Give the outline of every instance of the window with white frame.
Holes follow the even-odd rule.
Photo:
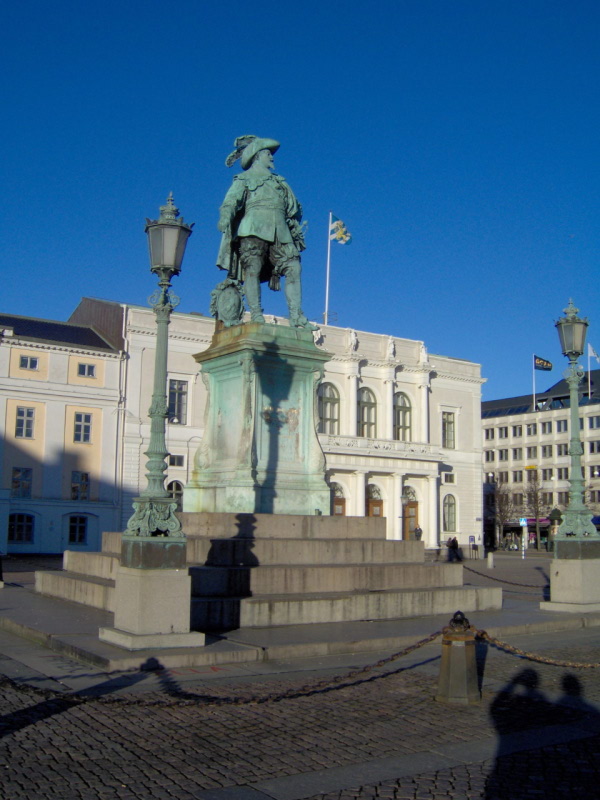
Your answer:
[[[32,468],[14,467],[12,469],[11,491],[10,493],[12,498],[31,498],[32,494]]]
[[[35,521],[33,515],[22,513],[13,513],[9,515],[8,524],[8,541],[11,542],[33,543],[34,539],[34,533]]]
[[[184,455],[179,455],[169,454],[169,466],[178,467],[185,467],[185,459]]]
[[[393,438],[397,441],[404,441],[408,442],[412,440],[411,431],[411,406],[410,401],[406,394],[399,392],[394,394],[393,403]]]
[[[526,447],[526,454],[528,459],[535,458],[537,458],[537,448],[536,446]]]
[[[592,416],[588,418],[588,425],[589,429],[599,429],[600,427],[600,416]]]
[[[557,476],[559,480],[568,480],[569,478],[569,468],[565,467],[559,467],[557,470]]]
[[[443,473],[444,477],[444,483],[449,484],[455,484],[455,474],[452,472],[447,472]]]
[[[600,465],[594,465],[589,467],[589,477],[592,479],[600,478]]]
[[[449,449],[455,449],[456,445],[455,414],[454,412],[446,411],[442,411],[442,447]]]
[[[598,490],[591,490],[589,493],[589,502],[595,504],[600,503],[600,491]]]
[[[522,425],[513,425],[512,428],[512,433],[513,437],[518,438],[522,436]]]
[[[318,433],[337,435],[339,434],[340,415],[340,398],[338,390],[330,383],[322,383],[318,388],[318,414],[319,418]]]
[[[516,470],[512,472],[512,481],[516,483],[522,483],[523,481],[523,471],[521,470]]]
[[[174,424],[187,425],[188,392],[188,382],[183,380],[173,379],[169,379],[168,404],[168,419],[169,423]]]
[[[485,453],[484,458],[485,456],[485,462],[490,463],[494,461],[495,459],[495,451],[493,450],[486,450]]]
[[[68,536],[69,544],[85,544],[87,540],[88,524],[88,518],[83,515],[71,515],[69,518],[69,532]]]
[[[495,432],[494,428],[486,428],[485,430],[484,437],[485,435],[485,440],[493,440],[495,436]]]
[[[375,438],[377,430],[377,406],[374,394],[370,389],[364,387],[358,390],[357,405],[357,435],[360,437]]]
[[[15,438],[33,438],[34,429],[35,409],[28,407],[17,407],[16,411],[16,415]]]
[[[566,444],[559,444],[555,447],[557,447],[557,456],[567,456],[568,454],[568,444],[564,443]]]
[[[544,505],[551,506],[553,503],[553,493],[551,492],[542,492],[541,495],[541,503]]]
[[[536,435],[537,433],[537,423],[530,423],[526,425],[526,435],[529,436]]]
[[[531,483],[535,483],[537,481],[538,477],[538,473],[537,469],[530,469],[532,470],[527,470],[527,482]]]
[[[551,445],[543,445],[541,448],[541,454],[542,458],[551,458],[552,456],[553,446]]]
[[[498,428],[498,438],[500,439],[504,439],[508,438],[508,426],[503,426]]]
[[[504,484],[508,482],[508,475],[509,475],[508,471],[500,471],[498,474],[498,479],[499,483]]]
[[[167,490],[172,499],[177,503],[177,510],[181,511],[182,507],[183,493],[183,484],[179,481],[175,480],[168,483]]]
[[[77,443],[91,443],[92,419],[92,413],[76,412],[74,416],[74,437],[73,441]]]
[[[75,470],[71,472],[71,500],[82,501],[89,501],[90,497],[90,476],[88,472]]]
[[[544,468],[546,469],[542,469],[542,480],[546,481],[551,480],[552,480],[553,476],[553,469],[551,468]]]
[[[566,419],[558,419],[560,420],[556,420],[556,432],[559,433],[563,433],[568,431],[568,420]]]
[[[96,367],[94,364],[84,363],[78,363],[78,377],[95,378],[96,376]]]
[[[544,434],[551,434],[552,432],[552,421],[545,421],[541,423],[541,433]]]
[[[600,453],[600,441],[590,441],[589,444],[589,453],[592,454],[596,453]]]
[[[512,501],[514,506],[518,509],[522,507],[523,505],[524,497],[523,493],[514,493],[512,496]]]
[[[443,530],[446,532],[456,532],[457,528],[456,509],[456,500],[454,496],[450,494],[445,496],[443,502]]]
[[[39,360],[37,357],[27,356],[20,356],[19,361],[19,368],[27,370],[38,370],[39,364]]]
[[[568,504],[569,500],[569,492],[562,491],[557,493],[557,501],[559,505],[561,505],[565,506]]]
[[[508,449],[501,449],[498,451],[499,461],[508,461],[509,452]]]

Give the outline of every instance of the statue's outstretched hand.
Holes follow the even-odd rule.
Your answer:
[[[217,225],[218,230],[225,235],[229,230],[229,225],[230,225],[228,217],[221,217],[218,222]]]

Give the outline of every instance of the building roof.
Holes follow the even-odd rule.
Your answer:
[[[570,407],[569,388],[565,379],[562,379],[545,391],[536,393],[535,404],[534,408],[532,394],[482,402],[482,419],[494,417],[515,415]],[[580,385],[579,406],[600,403],[600,369],[590,370],[591,395],[588,397],[588,374],[586,371]]]
[[[0,314],[0,330],[12,329],[14,336],[20,339],[38,342],[47,342],[108,351],[114,350],[108,342],[91,327],[69,323],[5,314]]]

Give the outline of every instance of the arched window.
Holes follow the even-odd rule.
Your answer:
[[[9,515],[8,526],[8,542],[20,542],[33,543],[34,539],[34,528],[35,520],[33,515],[21,513],[13,513]]]
[[[399,392],[394,394],[393,403],[393,440],[411,442],[411,408],[410,401],[406,394]]]
[[[331,383],[322,383],[318,389],[318,412],[319,420],[318,433],[338,435],[339,433],[340,400],[338,391]]]
[[[358,391],[357,414],[357,435],[360,437],[375,438],[377,430],[377,407],[374,394],[367,388],[362,388]]]
[[[452,495],[445,495],[443,502],[443,530],[446,532],[456,532],[456,498]]]
[[[167,490],[172,498],[177,504],[177,510],[182,511],[183,488],[183,484],[179,481],[174,480],[170,482],[167,486]]]

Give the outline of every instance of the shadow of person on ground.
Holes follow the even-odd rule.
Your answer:
[[[565,674],[562,684],[565,694],[554,704],[539,690],[539,674],[534,670],[529,668],[521,671],[502,688],[492,703],[489,711],[499,739],[493,770],[487,778],[484,796],[486,800],[523,800],[536,797],[552,800],[585,792],[589,796],[594,796],[595,774],[599,740],[600,716],[595,708],[583,700],[581,683],[573,675]],[[563,726],[575,726],[575,730],[567,731]]]

